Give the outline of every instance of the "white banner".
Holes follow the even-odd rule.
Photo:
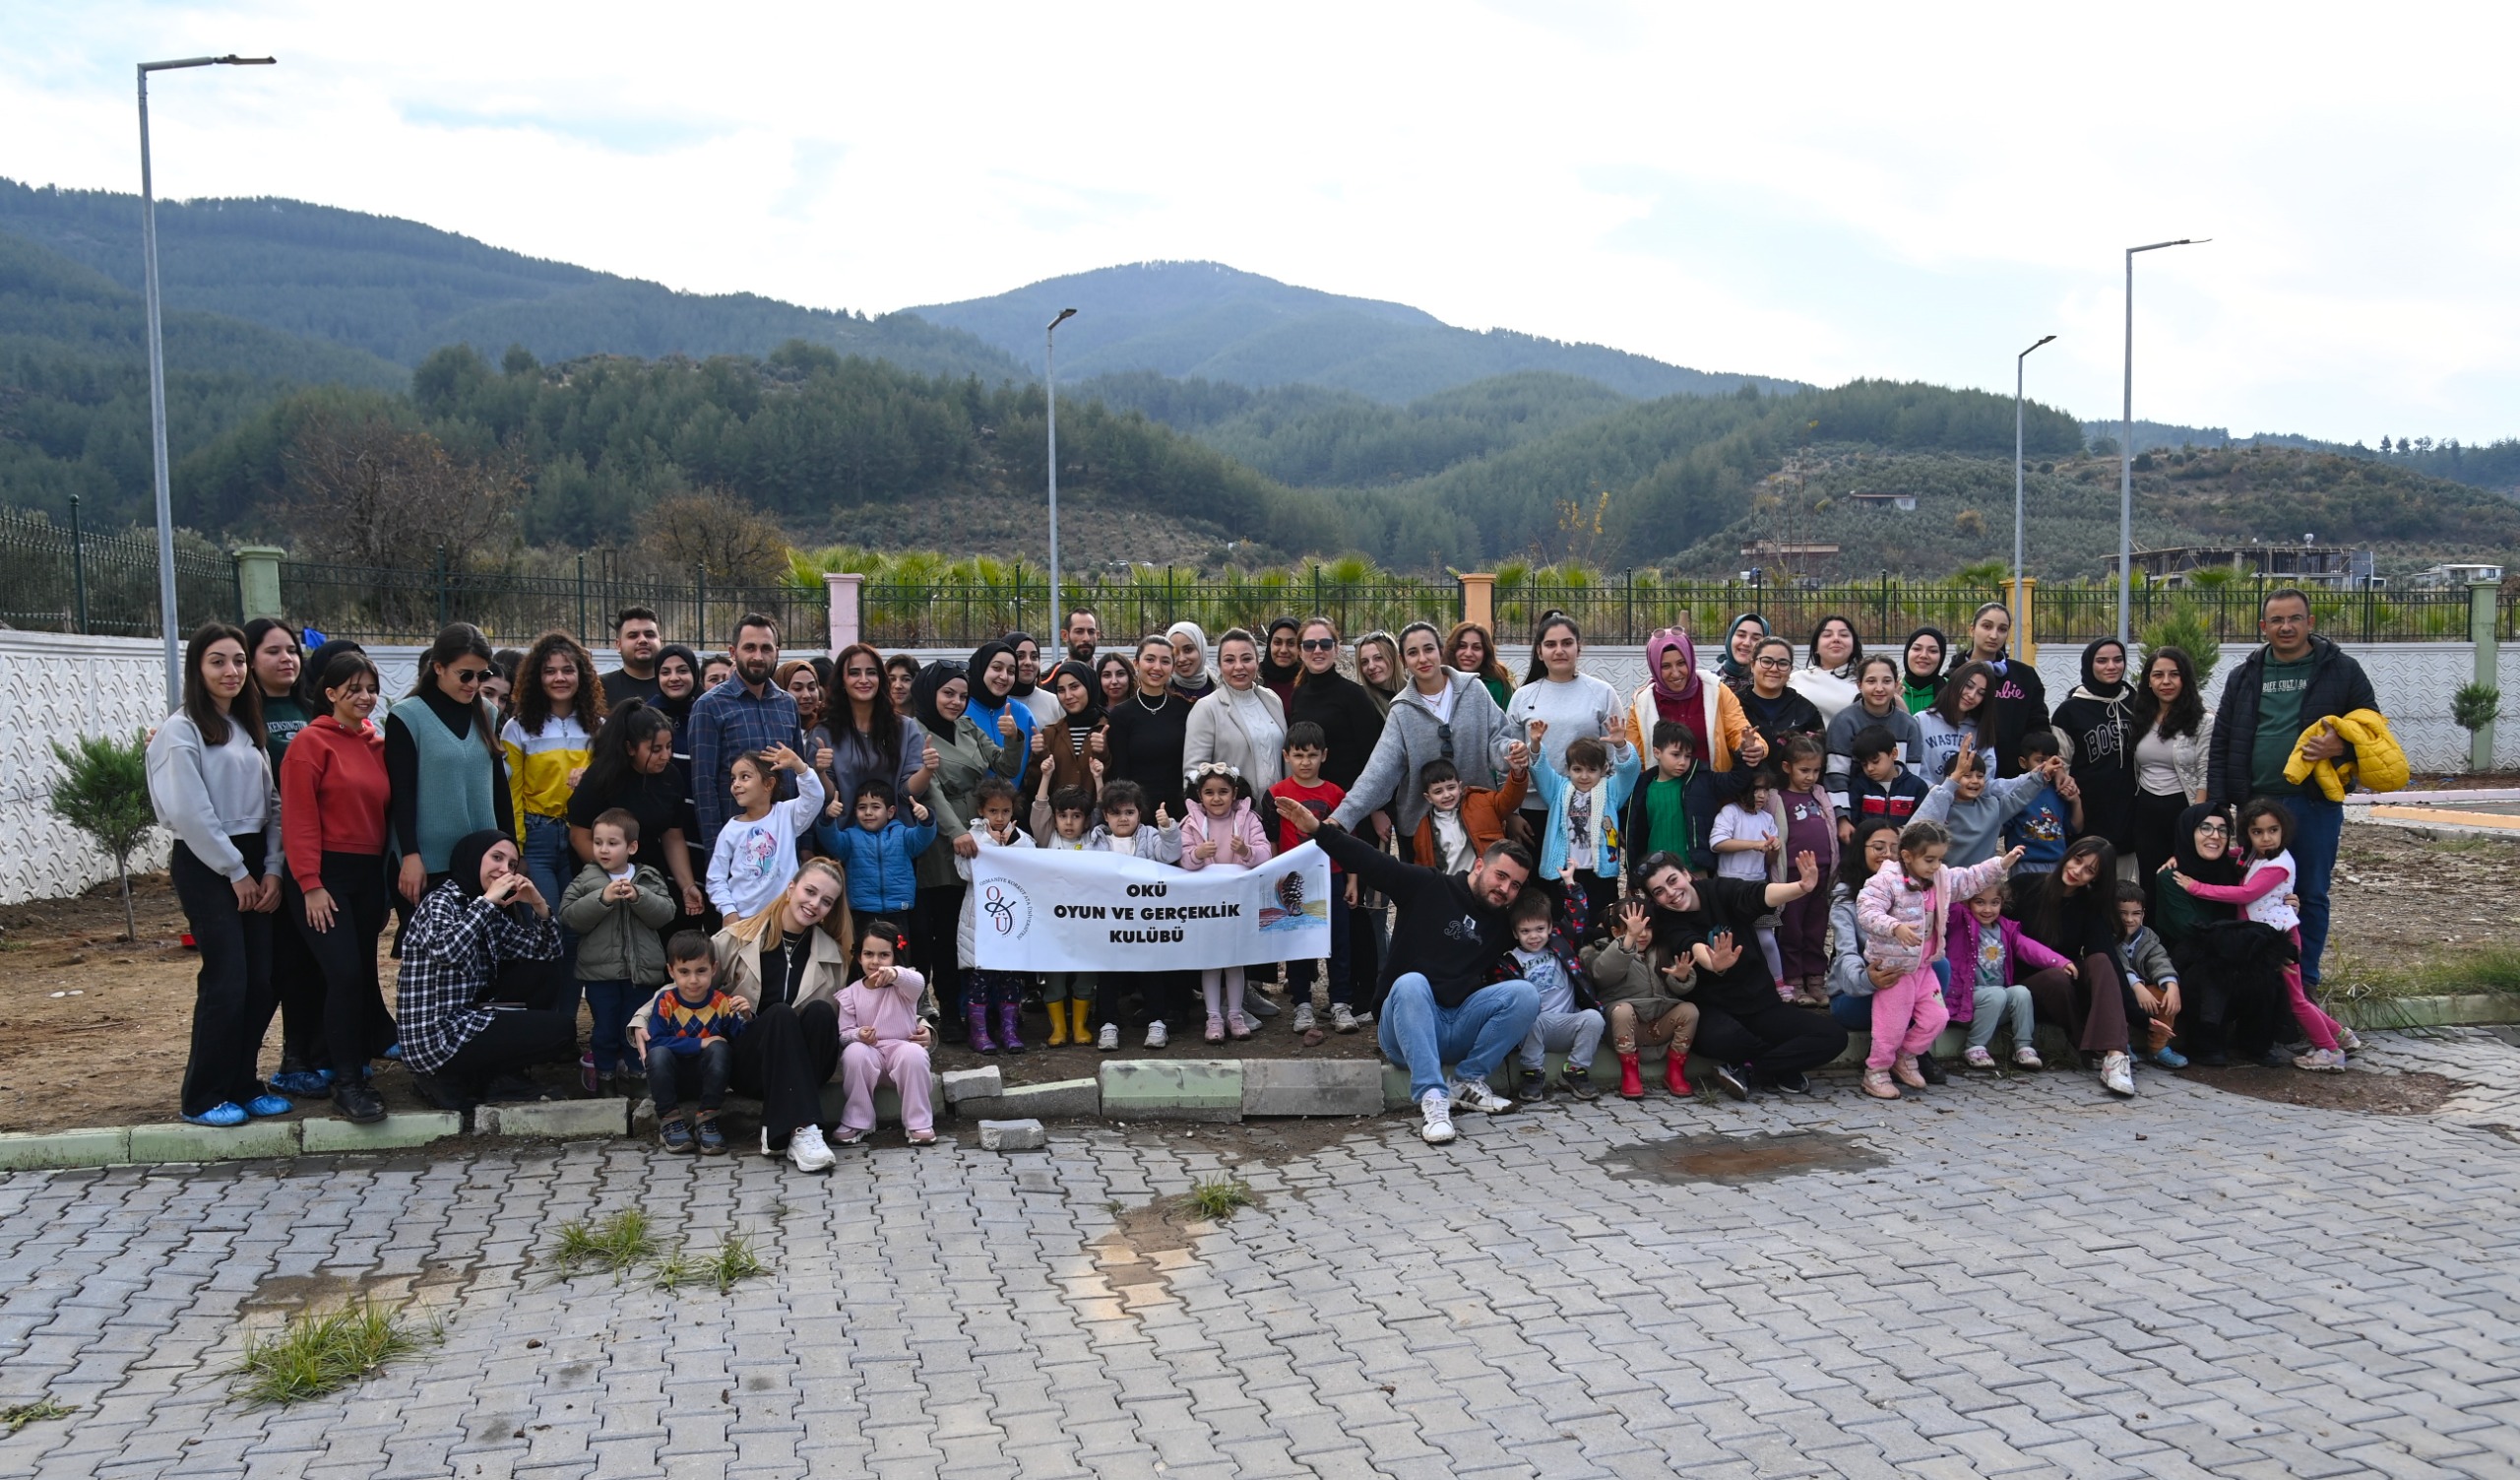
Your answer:
[[[1329,863],[1318,846],[1307,843],[1253,869],[1185,870],[1169,865],[1102,852],[982,848],[973,862],[976,960],[982,969],[1027,972],[1086,970],[1149,971],[1239,966],[1323,957],[1329,952]]]

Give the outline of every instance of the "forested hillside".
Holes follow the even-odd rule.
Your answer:
[[[284,199],[160,201],[158,211],[162,290],[168,308],[217,312],[412,365],[443,345],[466,342],[493,355],[518,343],[544,360],[605,353],[637,355],[765,354],[790,339],[883,359],[920,373],[1024,379],[1021,365],[966,334],[913,317],[810,309],[751,294],[691,294],[560,262],[532,258],[416,223]],[[0,178],[0,230],[27,238],[137,291],[142,271],[139,198],[116,192],[37,189]]]
[[[1075,307],[1080,315],[1058,330],[1062,376],[1143,371],[1265,388],[1298,381],[1400,405],[1489,377],[1537,370],[1586,377],[1631,398],[1729,394],[1747,381],[1770,391],[1799,390],[1798,382],[1690,369],[1596,345],[1569,344],[1506,330],[1475,331],[1453,327],[1408,305],[1325,293],[1210,262],[1148,262],[1050,279],[989,297],[910,309],[940,324],[964,328],[1040,369],[1045,326],[1061,308]]]

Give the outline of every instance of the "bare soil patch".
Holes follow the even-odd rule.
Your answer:
[[[2452,1096],[2470,1085],[2432,1072],[2381,1072],[2351,1068],[2340,1073],[2306,1072],[2289,1066],[2278,1068],[2251,1066],[2207,1067],[2199,1065],[2181,1071],[2181,1076],[2230,1093],[2298,1107],[2418,1117],[2433,1114]]]
[[[2520,947],[2520,913],[2511,903],[2520,893],[2520,840],[2470,836],[2427,838],[2408,829],[2376,825],[2346,826],[2331,893],[2333,913],[2328,950],[2336,964],[2325,971],[2331,985],[2350,985],[2361,962],[2403,971],[2425,957],[2449,957],[2486,947]]]

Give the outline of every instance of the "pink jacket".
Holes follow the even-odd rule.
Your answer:
[[[843,1045],[855,1041],[859,1027],[873,1026],[878,1043],[909,1041],[921,1023],[917,1009],[925,985],[922,976],[912,968],[900,967],[891,988],[879,990],[866,986],[861,978],[837,994],[838,1028]]]
[[[1974,1021],[1974,999],[1982,928],[1965,897],[1949,906],[1946,936],[1951,976],[1945,995],[1951,1022],[1968,1023]],[[2025,974],[2020,968],[2027,966],[2031,971],[2068,967],[2068,960],[2021,932],[2015,920],[1999,917],[1995,927],[2003,940],[2004,974],[1997,986],[2016,985]]]
[[[1220,822],[1195,804],[1180,825],[1181,868],[1192,870],[1212,867],[1235,869],[1255,867],[1272,857],[1268,839],[1250,802],[1238,802],[1230,817]],[[1201,861],[1195,855],[1198,847],[1213,834],[1220,846],[1213,860]],[[1231,840],[1238,835],[1250,850],[1247,858],[1237,858],[1232,850]]]
[[[1905,975],[1942,956],[1946,920],[1953,906],[2007,876],[2009,864],[2002,855],[1974,866],[1941,869],[1929,890],[1914,886],[1900,858],[1893,857],[1861,887],[1857,902],[1858,924],[1866,936],[1865,958],[1872,966],[1895,968]],[[1923,939],[1919,946],[1900,945],[1892,936],[1899,925],[1916,926]]]

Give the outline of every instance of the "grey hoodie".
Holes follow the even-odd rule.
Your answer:
[[[1403,839],[1414,835],[1427,808],[1417,776],[1426,762],[1448,757],[1466,786],[1493,790],[1505,775],[1503,756],[1508,738],[1504,716],[1480,681],[1447,667],[1443,672],[1454,696],[1448,737],[1412,680],[1393,701],[1379,740],[1364,768],[1330,820],[1353,831],[1359,820],[1388,804]]]

